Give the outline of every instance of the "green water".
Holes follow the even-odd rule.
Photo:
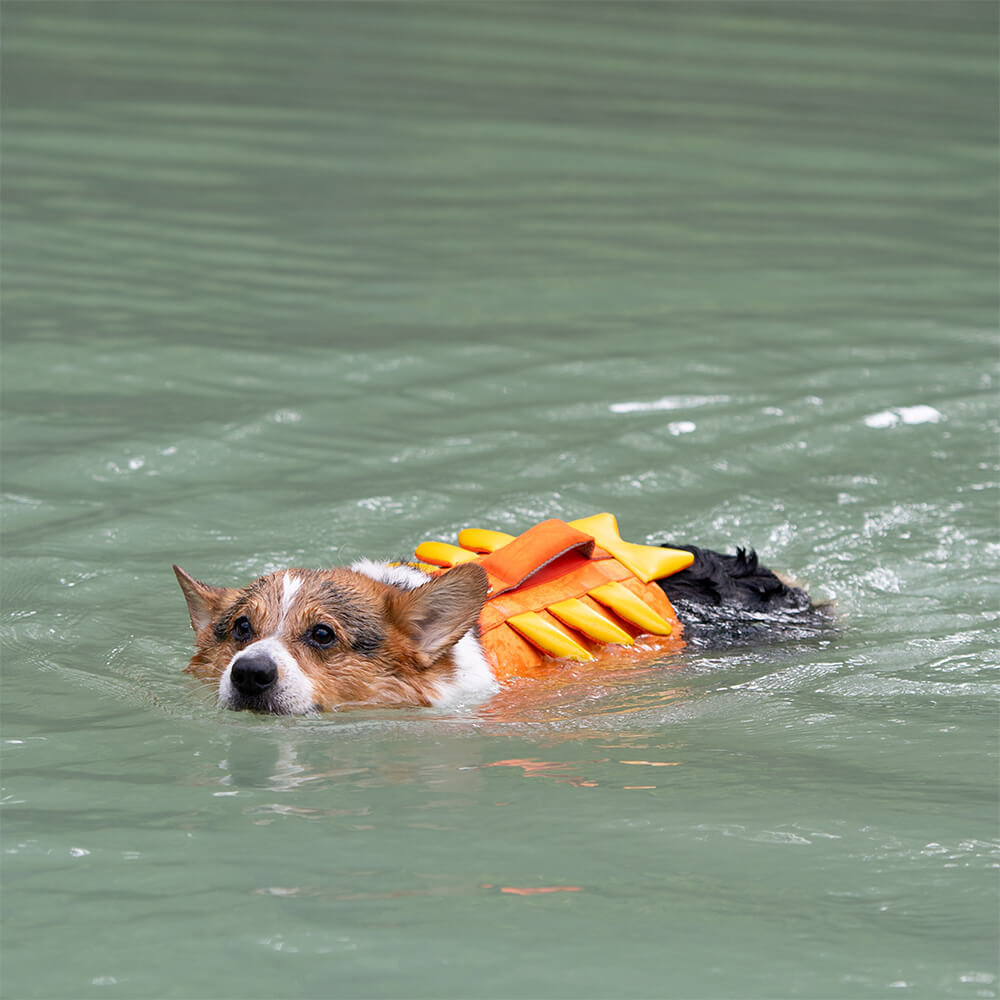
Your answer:
[[[4,998],[511,997],[995,997],[998,991],[997,590],[997,6],[992,3],[577,4],[33,3],[3,3],[3,969]],[[216,712],[210,693],[182,674],[191,636],[171,562],[215,583],[238,583],[275,568],[408,554],[416,542],[474,524],[516,530],[546,516],[615,511],[628,538],[746,545],[838,605],[843,630],[812,641],[686,654],[596,682],[569,671],[556,689],[523,685],[478,708],[273,719]]]

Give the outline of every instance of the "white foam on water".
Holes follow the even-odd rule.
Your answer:
[[[634,401],[614,403],[609,406],[609,410],[614,413],[625,413],[685,409],[730,401],[728,395],[712,395],[710,396],[670,396],[651,401]]]
[[[899,407],[893,410],[884,410],[864,417],[864,423],[869,427],[877,429],[892,428],[901,422],[908,425],[927,423],[938,423],[945,419],[943,414],[932,406],[921,404],[919,405]]]

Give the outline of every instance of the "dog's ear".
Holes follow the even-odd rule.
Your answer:
[[[185,597],[189,612],[192,627],[196,633],[211,623],[216,613],[229,603],[235,592],[229,589],[211,586],[196,580],[175,564],[173,569]]]
[[[415,589],[393,598],[394,616],[398,624],[410,637],[416,646],[419,667],[429,667],[478,622],[489,588],[486,572],[478,564],[466,563],[455,567],[442,575]]]

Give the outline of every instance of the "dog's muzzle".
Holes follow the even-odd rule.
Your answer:
[[[233,708],[270,711],[269,696],[274,690],[278,679],[278,665],[269,653],[263,650],[252,650],[236,658],[231,667],[230,677],[234,698]]]
[[[315,710],[315,699],[312,684],[283,643],[274,636],[257,641],[237,654],[219,680],[219,706],[236,711],[245,710],[273,714],[304,714]]]

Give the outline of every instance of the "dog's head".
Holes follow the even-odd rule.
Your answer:
[[[462,671],[488,671],[475,631],[488,589],[486,574],[479,565],[463,564],[433,579],[408,568],[364,562],[354,569],[284,570],[262,577],[243,589],[215,587],[197,581],[177,566],[173,566],[186,600],[198,648],[187,669],[199,677],[217,680],[220,706],[286,715],[353,705],[430,705],[442,699]]]

